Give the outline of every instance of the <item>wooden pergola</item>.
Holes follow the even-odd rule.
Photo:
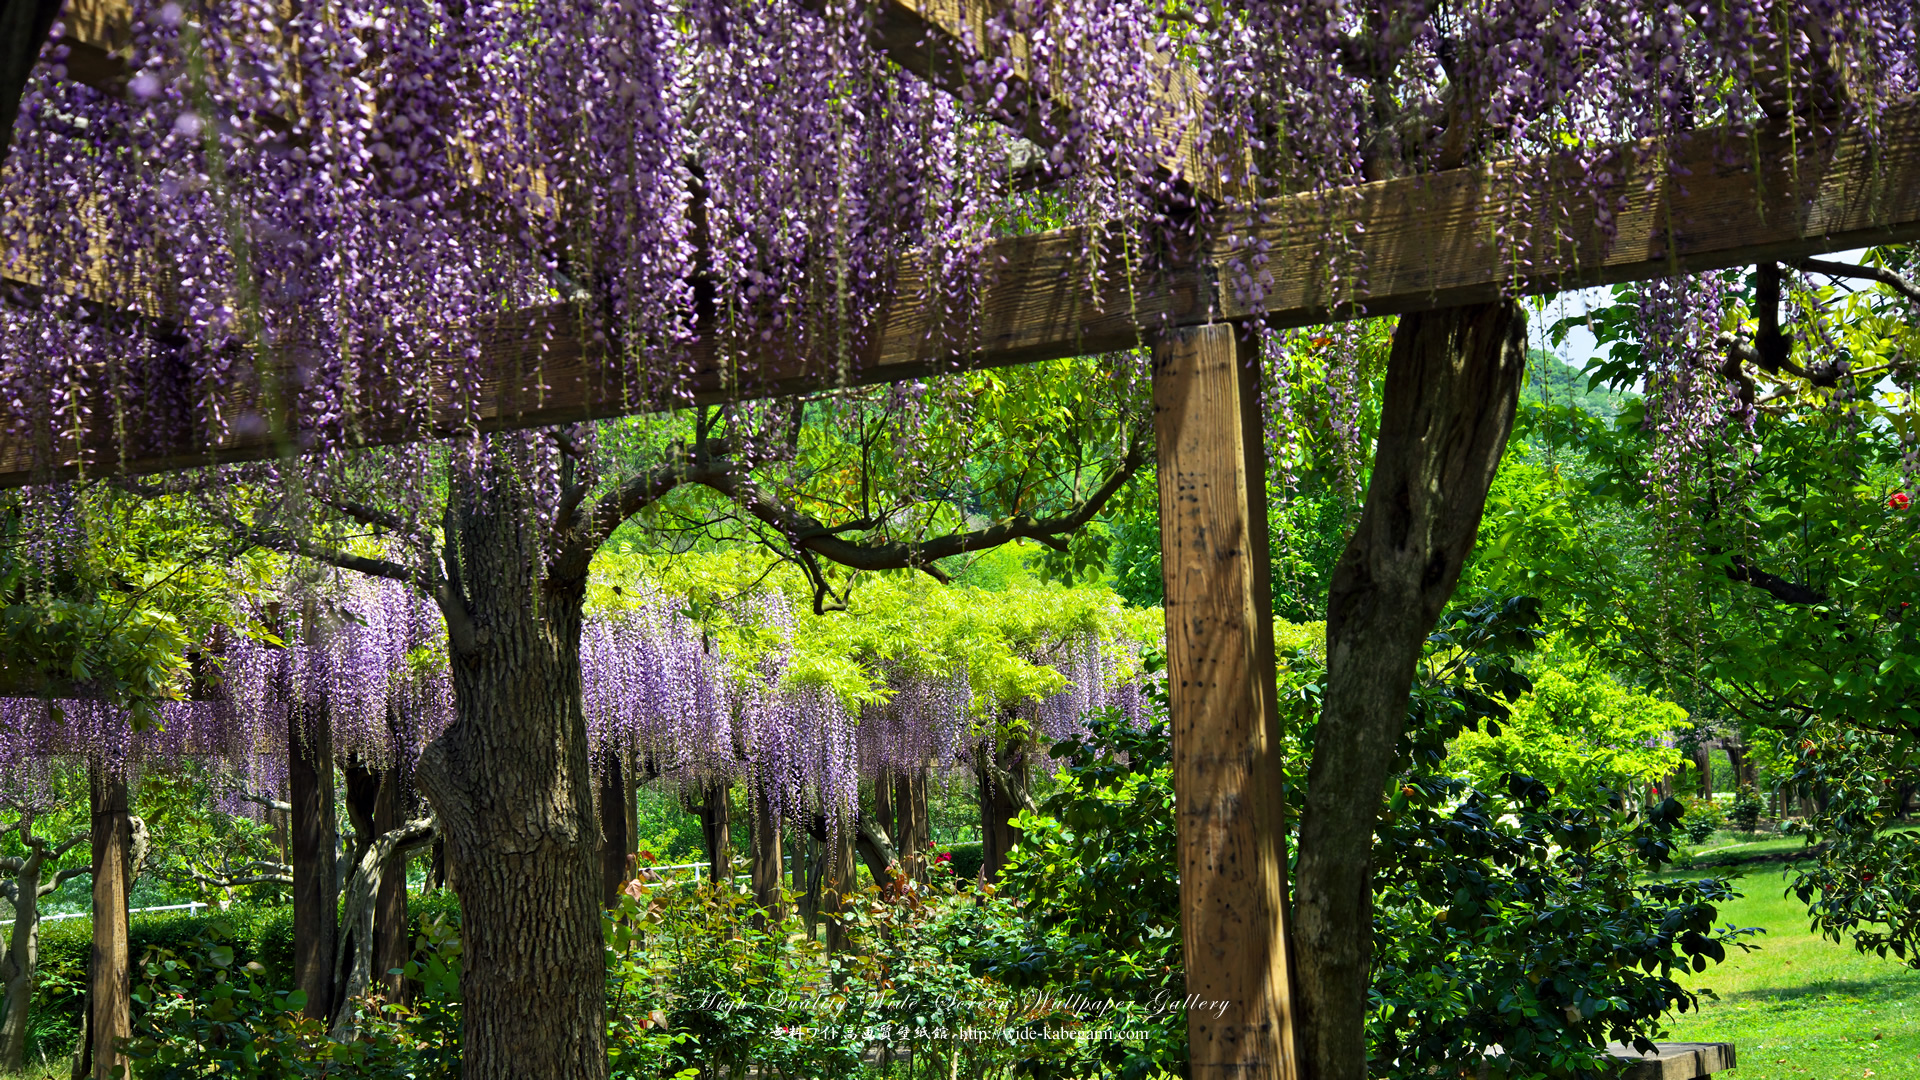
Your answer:
[[[1187,991],[1227,1009],[1189,1014],[1195,1077],[1294,1076],[1286,921],[1287,891],[1267,570],[1263,439],[1256,394],[1258,354],[1240,330],[1255,321],[1277,328],[1439,308],[1920,239],[1920,101],[1885,107],[1873,136],[1855,128],[1824,136],[1711,129],[1611,149],[1591,175],[1567,158],[1506,161],[1283,198],[1231,211],[1216,236],[1150,281],[1094,284],[1092,259],[1122,244],[1122,225],[994,240],[981,257],[990,274],[967,327],[943,327],[931,269],[910,254],[898,260],[893,292],[848,366],[772,353],[755,357],[707,336],[692,348],[691,394],[708,403],[925,377],[958,368],[1002,366],[1148,346],[1153,359]],[[485,384],[478,412],[483,429],[509,429],[609,417],[657,406],[643,388],[624,385],[619,363],[592,346],[569,304],[523,311],[481,327]],[[991,0],[871,0],[873,42],[898,64],[938,87],[960,91]],[[96,451],[125,446],[120,468],[135,473],[278,456],[284,448],[259,426],[121,434],[110,416],[82,441]],[[126,13],[111,0],[69,5],[70,76],[110,90],[118,84]],[[1210,163],[1224,157],[1184,142],[1163,168],[1198,199],[1232,195]],[[76,460],[33,460],[26,446],[0,445],[0,487],[72,473]],[[1236,264],[1258,246],[1273,279],[1255,299],[1231,287]],[[366,443],[391,443],[435,435],[374,416],[362,430]],[[246,386],[233,388],[226,414],[269,413],[277,406]],[[1327,240],[1338,237],[1344,271],[1336,285],[1325,263]],[[1168,66],[1167,93],[1191,96],[1194,80]],[[1608,229],[1595,222],[1600,205],[1613,210]],[[1032,137],[1042,126],[1008,118]]]

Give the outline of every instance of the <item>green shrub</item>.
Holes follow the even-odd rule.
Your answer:
[[[1717,831],[1723,828],[1726,823],[1726,813],[1713,799],[1702,797],[1689,797],[1682,800],[1685,809],[1681,821],[1681,829],[1688,841],[1697,844],[1706,842]]]
[[[1757,829],[1759,821],[1765,809],[1765,803],[1751,785],[1742,785],[1737,791],[1726,820],[1745,833],[1751,836]]]
[[[160,951],[186,957],[211,939],[233,950],[235,965],[260,964],[259,980],[268,985],[284,986],[292,983],[293,949],[292,909],[288,906],[257,907],[237,905],[225,911],[144,913],[133,915],[129,929],[129,957],[137,970],[149,952]],[[31,1019],[31,1040],[51,1057],[68,1051],[77,1035],[87,968],[91,953],[91,919],[80,918],[43,923],[36,993]],[[450,891],[441,890],[424,896],[408,895],[411,935],[419,936],[423,922],[452,911],[457,920],[458,900]]]
[[[1150,725],[1136,728],[1117,708],[1088,716],[1088,736],[1053,746],[1050,754],[1063,762],[1055,788],[1040,805],[1040,815],[1022,813],[1016,823],[1023,835],[1002,875],[1002,896],[1018,906],[1025,924],[1010,927],[982,969],[1014,988],[1044,992],[1050,1000],[1112,1002],[1115,1008],[1091,1016],[1069,1010],[1028,1020],[1051,1028],[1088,1027],[1148,1032],[1146,1039],[1054,1042],[1041,1048],[1042,1058],[1021,1065],[1028,1075],[1043,1077],[1113,1076],[1128,1080],[1166,1073],[1184,1075],[1187,1056],[1187,1018],[1177,1004],[1184,1000],[1177,850],[1168,723],[1163,708],[1156,708]]]
[[[936,860],[939,853],[951,853],[951,858],[949,865],[956,880],[960,882],[974,881],[984,861],[984,851],[982,842],[965,842],[956,844],[940,846],[935,855]]]

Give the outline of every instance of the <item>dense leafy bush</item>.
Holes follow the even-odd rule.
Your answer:
[[[1571,1076],[1602,1074],[1609,1040],[1648,1046],[1669,1009],[1688,1010],[1696,999],[1673,975],[1717,963],[1752,930],[1714,929],[1717,904],[1736,895],[1724,880],[1640,881],[1640,871],[1658,866],[1672,851],[1671,833],[1682,809],[1670,799],[1639,815],[1608,804],[1561,799],[1531,777],[1511,776],[1505,792],[1485,794],[1447,777],[1410,774],[1390,801],[1377,834],[1374,984],[1371,1022],[1376,1076],[1426,1076],[1484,1062],[1490,1076]],[[1505,1052],[1489,1060],[1483,1052],[1496,1044]]]
[[[937,864],[944,864],[944,868],[960,883],[975,880],[984,861],[984,848],[982,842],[972,841],[939,846],[934,857]],[[939,858],[942,854],[950,857],[945,859]]]
[[[1734,799],[1726,816],[1727,822],[1750,836],[1757,830],[1759,821],[1765,810],[1765,803],[1751,785],[1742,784],[1737,790]]]
[[[277,989],[258,962],[241,964],[225,925],[217,920],[205,926],[205,936],[185,947],[157,946],[146,950],[134,988],[137,1016],[128,1049],[134,1076],[159,1080],[222,1077],[268,1078],[325,1077],[400,1078],[410,1074],[400,1047],[385,1039],[329,1040],[325,1022],[300,1015],[307,1001],[304,992]]]
[[[1688,797],[1681,800],[1685,807],[1681,828],[1687,840],[1695,844],[1704,843],[1726,824],[1726,812],[1710,797]]]
[[[1052,755],[1063,762],[1057,785],[1035,814],[1023,813],[1017,821],[1023,838],[1001,876],[1005,895],[1019,898],[1026,925],[1016,925],[980,967],[1013,987],[1043,991],[1062,1006],[1046,1018],[1047,1026],[1138,1033],[1142,1038],[1077,1040],[1063,1043],[1043,1062],[1029,1063],[1035,1076],[1115,1075],[1129,1080],[1163,1071],[1184,1075],[1187,1053],[1182,964],[1176,832],[1168,728],[1163,709],[1155,709],[1150,725],[1136,728],[1117,709],[1090,716],[1086,738],[1054,745]]]
[[[1914,751],[1911,739],[1810,723],[1797,741],[1798,765],[1793,782],[1816,794],[1814,815],[1791,828],[1807,836],[1813,861],[1795,865],[1792,892],[1808,906],[1814,928],[1836,942],[1851,937],[1859,951],[1899,957],[1910,967],[1920,968],[1920,832],[1891,828],[1905,779],[1910,776]]]

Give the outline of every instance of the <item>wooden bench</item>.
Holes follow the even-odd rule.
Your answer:
[[[1653,1053],[1642,1054],[1629,1045],[1617,1043],[1609,1045],[1608,1050],[1614,1057],[1633,1063],[1622,1075],[1626,1080],[1701,1080],[1720,1072],[1734,1068],[1737,1062],[1734,1043],[1675,1042],[1656,1044]]]

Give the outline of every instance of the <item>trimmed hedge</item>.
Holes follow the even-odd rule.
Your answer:
[[[945,845],[940,849],[952,853],[952,868],[957,878],[963,881],[969,881],[976,878],[984,860],[983,844],[979,842],[967,842],[957,844]]]

